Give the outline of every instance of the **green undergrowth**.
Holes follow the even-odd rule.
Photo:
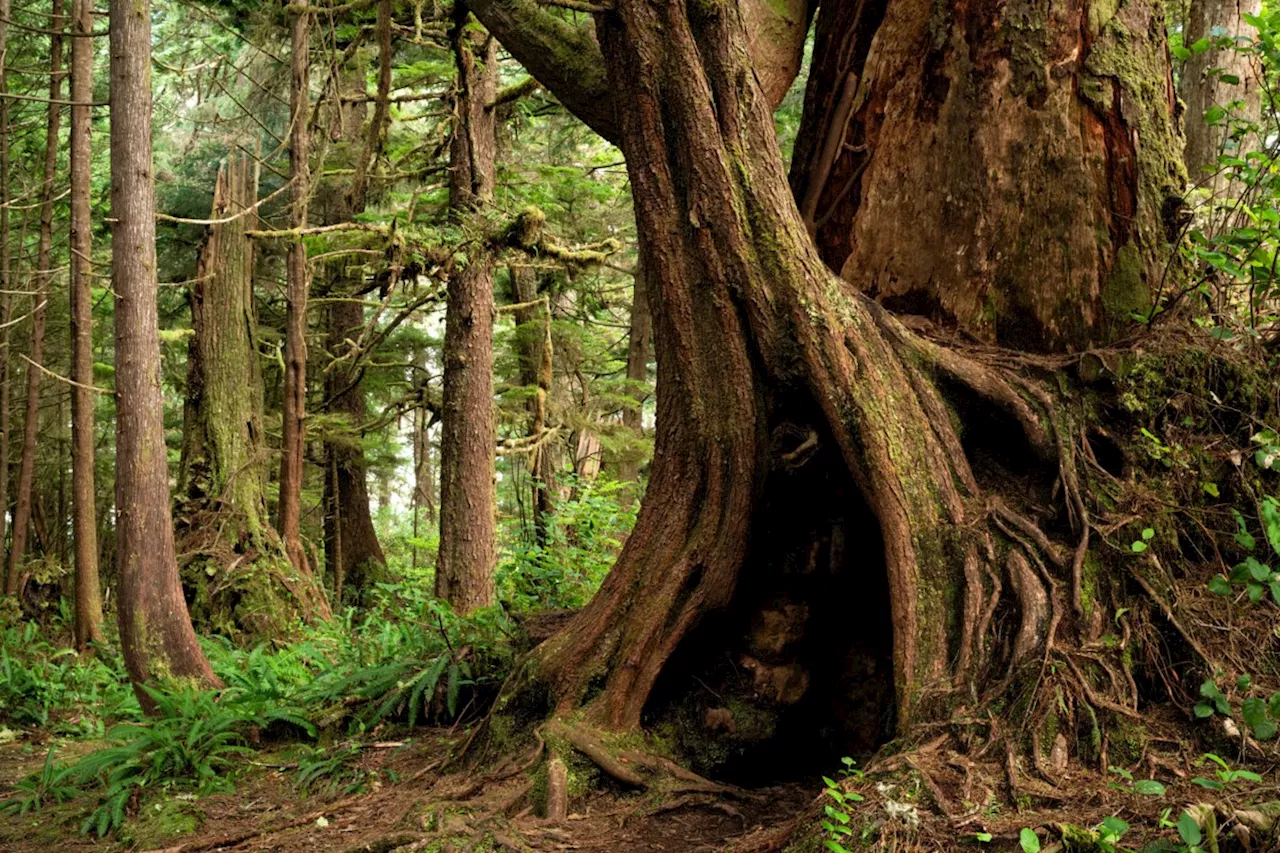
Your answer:
[[[65,636],[63,624],[42,627],[31,621],[6,624],[0,634],[0,730],[8,740],[19,739],[28,728],[67,739],[102,738],[106,745],[74,761],[59,759],[67,740],[50,747],[41,770],[25,778],[0,804],[0,811],[20,815],[73,801],[82,804],[81,831],[103,836],[120,829],[131,816],[156,821],[148,809],[180,797],[195,797],[232,789],[251,755],[264,744],[299,743],[295,783],[304,792],[350,772],[348,759],[359,750],[307,747],[343,736],[356,738],[387,728],[472,720],[485,710],[510,665],[518,635],[505,613],[496,607],[462,618],[414,584],[383,584],[373,592],[371,606],[316,627],[291,644],[243,649],[221,638],[204,638],[203,646],[224,687],[213,691],[178,683],[145,688],[156,709],[144,717],[116,651],[110,644],[85,657],[43,638]]]

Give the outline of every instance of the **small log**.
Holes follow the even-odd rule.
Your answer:
[[[548,766],[548,773],[546,807],[546,817],[549,822],[558,825],[562,824],[567,820],[568,806],[568,771],[564,762],[559,757],[550,759]]]

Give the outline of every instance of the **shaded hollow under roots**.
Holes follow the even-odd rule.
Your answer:
[[[729,609],[713,616],[684,640],[656,684],[645,714],[646,728],[670,734],[695,771],[747,787],[807,777],[839,765],[841,756],[866,756],[891,737],[895,729],[892,642],[889,595],[880,528],[853,481],[815,407],[803,400],[779,408],[791,416],[771,430],[770,463],[762,496],[752,518],[748,553]]]

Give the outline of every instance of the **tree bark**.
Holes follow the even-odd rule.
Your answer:
[[[306,403],[308,270],[305,244],[299,236],[289,247],[287,259],[286,320],[282,414],[282,437],[278,508],[278,528],[291,562],[299,574],[310,572],[301,538],[301,496],[306,435],[305,422]],[[291,125],[290,140],[291,228],[306,228],[310,190],[309,163],[310,98],[309,91],[309,13],[303,10],[302,0],[294,0],[289,11],[291,15]]]
[[[150,74],[151,40],[150,3],[145,0],[112,0],[110,7],[111,161],[113,236],[112,284],[115,294],[116,411],[116,480],[118,609],[121,643],[126,666],[135,686],[189,678],[206,685],[219,683],[196,639],[186,606],[176,561],[163,416],[158,329]],[[151,702],[141,689],[137,689],[144,708]]]
[[[43,164],[37,268],[32,278],[33,302],[33,323],[27,371],[23,445],[18,477],[6,591],[10,595],[19,595],[24,581],[22,569],[32,512],[32,494],[35,476],[41,385],[48,290],[51,276],[53,208],[55,191],[60,107],[51,102],[47,112],[44,165]],[[54,0],[51,22],[50,53],[50,69],[49,100],[54,103],[61,99],[62,31],[64,20],[62,0]]]
[[[298,624],[330,616],[322,588],[311,573],[293,566],[267,512],[268,457],[263,424],[263,386],[256,339],[257,321],[253,298],[254,246],[245,232],[256,227],[256,217],[251,211],[257,199],[257,179],[248,154],[240,154],[218,170],[211,220],[235,219],[210,226],[189,294],[194,335],[189,341],[185,424],[180,483],[184,491],[180,541],[188,583],[197,590],[193,614],[225,635],[269,640],[287,636]]]
[[[8,21],[11,14],[11,0],[0,0],[0,347],[5,355],[0,360],[0,554],[4,553],[8,523],[10,482],[9,471],[11,416],[11,344],[12,288],[9,203],[10,199],[10,121],[8,91]]]
[[[440,540],[435,583],[435,593],[463,614],[494,603],[495,532],[495,433],[492,380],[493,359],[492,336],[494,312],[493,257],[482,247],[470,257],[466,267],[449,278],[446,308],[440,472]],[[495,177],[495,115],[487,106],[494,98],[497,75],[496,42],[486,34],[476,34],[466,29],[469,12],[462,2],[456,4],[451,38],[458,74],[456,116],[451,145],[450,202],[460,219],[492,202]]]
[[[70,159],[71,163],[71,221],[70,225],[71,273],[70,294],[71,380],[72,432],[72,516],[75,574],[75,642],[80,651],[102,641],[102,604],[99,576],[95,474],[95,396],[93,390],[91,262],[92,256],[91,213],[92,118],[93,60],[94,46],[89,35],[93,28],[92,3],[88,0],[72,0],[71,95]]]
[[[1180,83],[1180,94],[1186,106],[1184,119],[1186,139],[1184,159],[1188,174],[1194,183],[1207,189],[1212,197],[1217,197],[1230,192],[1229,181],[1219,173],[1218,161],[1219,155],[1240,156],[1256,148],[1257,134],[1245,134],[1238,140],[1229,141],[1233,128],[1224,124],[1211,125],[1205,121],[1205,113],[1214,106],[1228,107],[1235,101],[1243,102],[1242,109],[1230,111],[1232,115],[1250,122],[1257,122],[1260,115],[1262,84],[1261,73],[1252,54],[1230,49],[1211,48],[1205,52],[1193,54],[1183,65]],[[1189,47],[1219,29],[1227,38],[1252,37],[1256,31],[1242,19],[1244,15],[1259,15],[1261,8],[1261,0],[1191,0],[1183,30],[1184,44]],[[1238,77],[1239,83],[1228,83],[1221,80],[1222,73]],[[1219,69],[1211,75],[1210,69]]]
[[[1081,350],[1118,339],[1131,331],[1131,313],[1150,311],[1171,256],[1171,216],[1186,179],[1176,154],[1181,145],[1170,116],[1174,99],[1162,13],[1150,2],[1127,2],[1113,8],[1087,4],[1059,8],[1025,2],[971,4],[872,0],[823,4],[791,182],[824,261],[848,282],[896,310],[956,325],[984,340],[1032,350]]]
[[[506,685],[496,713],[552,714],[618,731],[637,728],[663,674],[695,674],[718,658],[755,674],[754,693],[838,719],[859,696],[874,710],[891,707],[882,737],[947,714],[962,696],[999,696],[1022,666],[1044,660],[1034,652],[1092,634],[1082,590],[1089,531],[1071,453],[1074,431],[1054,414],[1046,391],[912,334],[882,307],[832,275],[819,254],[783,172],[770,108],[753,70],[743,8],[624,0],[595,17],[595,31],[617,104],[618,136],[631,177],[658,363],[656,447],[649,485],[634,529],[600,591],[567,627],[535,650]],[[858,216],[877,210],[876,237],[890,244],[915,234],[909,262],[946,253],[938,210],[903,219],[912,204],[956,186],[945,160],[994,156],[983,146],[999,141],[1015,166],[1023,149],[1042,155],[1053,137],[1078,156],[1088,140],[1089,167],[1059,164],[1082,178],[1030,184],[1080,194],[1062,202],[1089,225],[1085,259],[1135,251],[1139,273],[1162,244],[1161,209],[1150,188],[1179,175],[1158,8],[1130,0],[1111,22],[1077,21],[1074,31],[1055,18],[1032,32],[1090,34],[1066,76],[1079,72],[1085,105],[1067,100],[1074,89],[1043,67],[1013,90],[1008,71],[1029,71],[1011,33],[989,27],[1019,12],[1008,4],[947,25],[960,6],[907,3],[886,13],[860,78],[906,87],[891,104],[876,85],[871,172],[896,165],[909,179],[896,200],[865,192]],[[1071,508],[1055,535],[1076,540],[1073,560],[1044,535],[1044,572],[1029,569],[1017,536],[999,536],[994,497],[980,485],[967,448],[983,437],[958,433],[953,408],[968,395],[971,411],[988,409],[1008,418],[1027,464],[1056,474]],[[1045,273],[1072,293],[1037,302],[1041,280],[1027,280],[1031,345],[1069,347],[1110,331],[1110,315],[1088,317],[1095,293],[1044,259]],[[1062,221],[1071,240],[1085,240],[1072,219],[1042,218],[1044,201],[1007,187],[1027,212],[1026,246],[1045,246],[1044,235]],[[519,0],[476,2],[481,20],[503,38]],[[1121,49],[1119,27],[1128,34],[1122,48],[1146,66],[1141,80],[1120,79],[1102,67]],[[886,692],[843,694],[830,685],[853,683],[843,661],[859,661]],[[918,290],[958,280],[954,271],[904,268],[900,280]],[[990,632],[1000,601],[1016,609],[1020,622],[1016,644]],[[966,115],[977,153],[939,148],[959,126]],[[964,106],[992,86],[1010,94],[988,114]],[[955,205],[969,240],[991,219]],[[973,77],[945,84],[931,80],[977,59]],[[1127,122],[1117,110],[1132,88],[1147,95]],[[1015,241],[1000,267],[1011,274],[1028,255]],[[928,21],[943,41],[929,65]],[[820,31],[814,61],[837,50]],[[674,684],[665,699],[689,694],[692,678]],[[1101,263],[1089,259],[1082,279],[1096,282]],[[879,173],[866,188],[888,194],[887,178]],[[1062,122],[1046,104],[1056,105],[1080,123]],[[1132,129],[1140,124],[1143,149],[1135,153]],[[859,261],[839,266],[877,277]],[[754,625],[786,624],[771,637]],[[1061,612],[1066,589],[1074,619]],[[1004,180],[983,166],[981,180]]]

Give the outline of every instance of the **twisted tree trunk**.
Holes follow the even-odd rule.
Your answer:
[[[750,3],[713,5],[625,0],[594,17],[594,33],[576,28],[577,62],[603,63],[609,85],[591,89],[589,73],[564,102],[590,105],[586,116],[621,145],[631,178],[659,367],[656,446],[649,485],[633,532],[599,593],[568,626],[533,652],[505,688],[495,713],[562,717],[562,736],[591,755],[583,723],[625,732],[666,714],[687,695],[717,698],[692,686],[718,670],[772,708],[782,728],[864,748],[967,702],[1003,698],[1024,669],[1096,635],[1100,614],[1088,563],[1089,525],[1074,463],[1075,429],[1040,385],[917,337],[879,305],[830,272],[809,234],[809,225],[784,176],[771,115],[774,103],[755,71],[762,45],[747,38]],[[1041,13],[1015,4],[985,9],[903,0],[883,13],[884,29],[860,49],[820,29],[815,55],[884,51],[870,90],[878,133],[857,218],[868,233],[838,265],[862,282],[893,281],[909,292],[933,293],[954,285],[953,316],[973,321],[962,309],[977,290],[1012,307],[1011,336],[1037,348],[1079,346],[1120,333],[1124,318],[1104,298],[1104,282],[1126,263],[1127,309],[1150,304],[1146,290],[1166,256],[1161,191],[1178,180],[1159,8],[1130,0],[1112,17],[1065,12],[1028,29],[1048,41],[1037,65],[1018,42],[1020,16]],[[485,0],[476,12],[536,74],[537,50],[562,38],[526,0]],[[966,159],[990,192],[972,186],[951,210],[920,207],[960,187],[948,161]],[[1048,533],[1021,511],[1027,504],[1059,507]],[[1023,472],[1016,491],[991,474],[992,457]],[[1031,166],[1048,153],[1069,177],[1052,181]],[[857,8],[835,3],[828,12],[858,19]],[[880,245],[896,247],[887,267],[876,261]],[[1072,219],[1032,191],[1060,198]],[[829,111],[810,120],[823,127],[837,123]],[[885,100],[893,83],[902,86],[901,99]],[[1008,173],[1031,180],[1026,191]]]

